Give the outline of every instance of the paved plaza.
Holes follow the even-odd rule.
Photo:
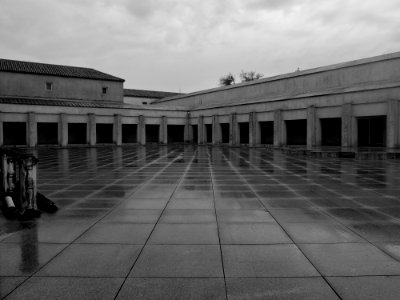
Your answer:
[[[9,221],[0,216],[0,296],[10,299],[290,299],[400,299],[400,163],[394,160],[368,161],[349,159],[323,159],[289,156],[261,148],[238,148],[153,145],[145,147],[53,149],[39,149],[39,191],[54,201],[61,209],[54,215],[43,213],[41,218],[33,222]]]

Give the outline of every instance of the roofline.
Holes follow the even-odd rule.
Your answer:
[[[400,58],[400,51],[396,52],[361,59],[338,63],[299,71],[292,72],[260,79],[236,84],[230,86],[226,86],[202,90],[186,94],[174,96],[163,98],[156,103],[161,103],[174,100],[187,98],[189,97],[206,94],[249,86],[261,84],[268,82],[272,82],[280,80],[285,79],[304,76],[312,74],[320,73],[337,69],[342,69],[354,66],[363,65],[381,61],[384,61],[398,59]]]
[[[139,95],[141,96],[135,95],[129,95],[124,92],[127,91],[138,91],[142,92],[157,93],[173,94],[178,95],[183,95],[182,93],[174,92],[169,92],[154,90],[137,89],[133,89],[125,88],[123,89],[124,93],[124,96],[128,96],[145,98],[162,99],[167,97],[155,97],[145,96]],[[169,96],[172,97],[174,96]]]
[[[81,67],[68,65],[54,64],[38,62],[27,61],[23,60],[19,60],[3,58],[0,58],[2,60],[19,62],[20,63],[35,64],[60,67],[73,68],[92,70],[106,75],[112,77],[116,78],[114,79],[96,79],[87,77],[77,76],[56,75],[52,74],[39,73],[22,71],[18,71],[8,70],[4,71],[0,70],[0,72],[18,73],[27,74],[32,74],[44,76],[66,77],[67,78],[76,78],[92,80],[109,81],[121,82],[125,82],[125,79],[123,79],[107,73],[105,73],[96,69],[88,67]]]

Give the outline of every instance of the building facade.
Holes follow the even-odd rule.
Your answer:
[[[150,91],[122,89],[124,80],[92,69],[0,60],[0,144],[6,146],[63,146],[116,144],[114,145],[133,144],[191,142],[201,144],[217,144],[237,145],[244,144],[252,146],[267,145],[282,147],[292,145],[308,147],[332,146],[339,147],[376,147],[399,148],[400,52],[272,77],[245,83],[186,94],[166,95],[150,98]]]

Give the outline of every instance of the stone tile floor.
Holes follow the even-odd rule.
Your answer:
[[[177,145],[165,147],[151,146],[145,147],[39,150],[39,191],[55,201],[61,209],[54,215],[44,214],[35,222],[9,221],[0,216],[0,297],[9,299],[288,299],[400,299],[400,162],[392,160],[382,161],[360,161],[349,159],[323,159],[288,156],[263,149],[194,147]]]

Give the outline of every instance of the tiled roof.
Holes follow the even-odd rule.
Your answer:
[[[78,67],[58,65],[40,63],[19,61],[4,59],[0,59],[0,71],[20,73],[36,74],[41,75],[48,75],[65,77],[69,77],[100,80],[124,82],[124,80],[120,78],[95,70],[96,69]]]
[[[5,104],[28,105],[54,106],[77,107],[102,108],[122,108],[128,106],[121,102],[114,102],[96,101],[74,100],[48,99],[42,98],[32,98],[10,97],[0,97],[0,104]]]
[[[168,92],[156,91],[146,90],[128,89],[124,89],[124,96],[133,97],[153,98],[159,99],[167,97],[169,97],[177,95],[181,95],[180,93]]]

